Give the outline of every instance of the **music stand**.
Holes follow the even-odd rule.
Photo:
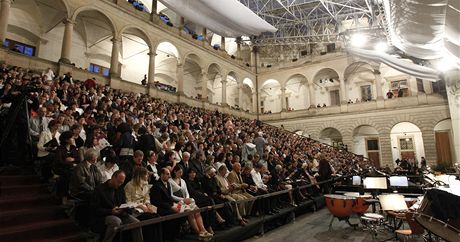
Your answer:
[[[393,187],[408,187],[409,185],[408,179],[407,176],[390,176],[389,180],[390,182],[390,186]]]
[[[364,188],[367,189],[371,190],[371,193],[373,197],[374,198],[367,201],[367,202],[372,204],[372,210],[375,214],[376,210],[376,205],[375,205],[378,201],[376,198],[379,189],[380,190],[386,190],[388,189],[386,177],[366,177],[363,181]]]
[[[381,206],[382,210],[386,211],[390,210],[395,211],[401,211],[408,210],[407,204],[403,195],[399,194],[384,194],[386,195],[382,195],[378,196]]]

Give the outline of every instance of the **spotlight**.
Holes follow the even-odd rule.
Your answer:
[[[363,47],[367,42],[367,36],[364,36],[366,35],[360,33],[356,33],[351,36],[351,45],[357,47]]]
[[[388,46],[386,42],[381,42],[377,43],[374,47],[374,50],[382,52],[386,52],[388,50]]]

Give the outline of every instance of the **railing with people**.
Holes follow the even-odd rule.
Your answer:
[[[226,204],[222,203],[211,206],[203,207],[196,210],[187,211],[170,215],[163,216],[146,220],[141,221],[136,223],[127,224],[116,227],[120,241],[123,241],[124,232],[139,228],[146,226],[157,224],[168,221],[189,216],[198,212],[206,212],[212,210],[223,208]],[[326,184],[330,183],[331,184],[338,181],[343,180],[352,176],[352,174],[340,176],[333,177],[330,179],[315,183],[312,183],[279,191],[273,192],[267,194],[255,196],[247,199],[235,201],[234,203],[238,204],[246,202],[272,198],[286,194],[295,190],[305,189],[310,188],[314,186]],[[266,222],[266,215],[262,212],[262,222]],[[292,207],[291,213],[294,213],[296,207]],[[261,231],[262,233],[265,231]]]

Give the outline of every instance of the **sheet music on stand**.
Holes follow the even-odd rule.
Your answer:
[[[366,189],[384,190],[388,189],[388,187],[386,177],[366,177],[363,182],[365,190]]]
[[[384,194],[378,196],[381,206],[382,210],[389,211],[387,210],[396,211],[404,211],[408,210],[408,209],[404,196],[399,194]]]
[[[389,180],[390,182],[390,186],[393,187],[408,187],[409,185],[408,179],[407,176],[390,176]]]

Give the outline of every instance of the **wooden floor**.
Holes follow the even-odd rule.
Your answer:
[[[329,223],[331,219],[331,216],[328,210],[325,208],[313,213],[308,213],[297,218],[294,222],[278,228],[267,233],[262,236],[254,237],[244,241],[248,242],[311,242],[325,241],[342,242],[367,242],[373,241],[371,233],[369,231],[365,231],[361,225],[355,230],[349,226],[346,222],[335,219],[332,226],[332,230],[329,231]],[[383,232],[378,234],[376,242],[393,237],[390,232]],[[359,219],[357,217],[350,220],[353,223],[358,223]],[[424,241],[420,238],[416,239],[410,239],[406,241]]]

